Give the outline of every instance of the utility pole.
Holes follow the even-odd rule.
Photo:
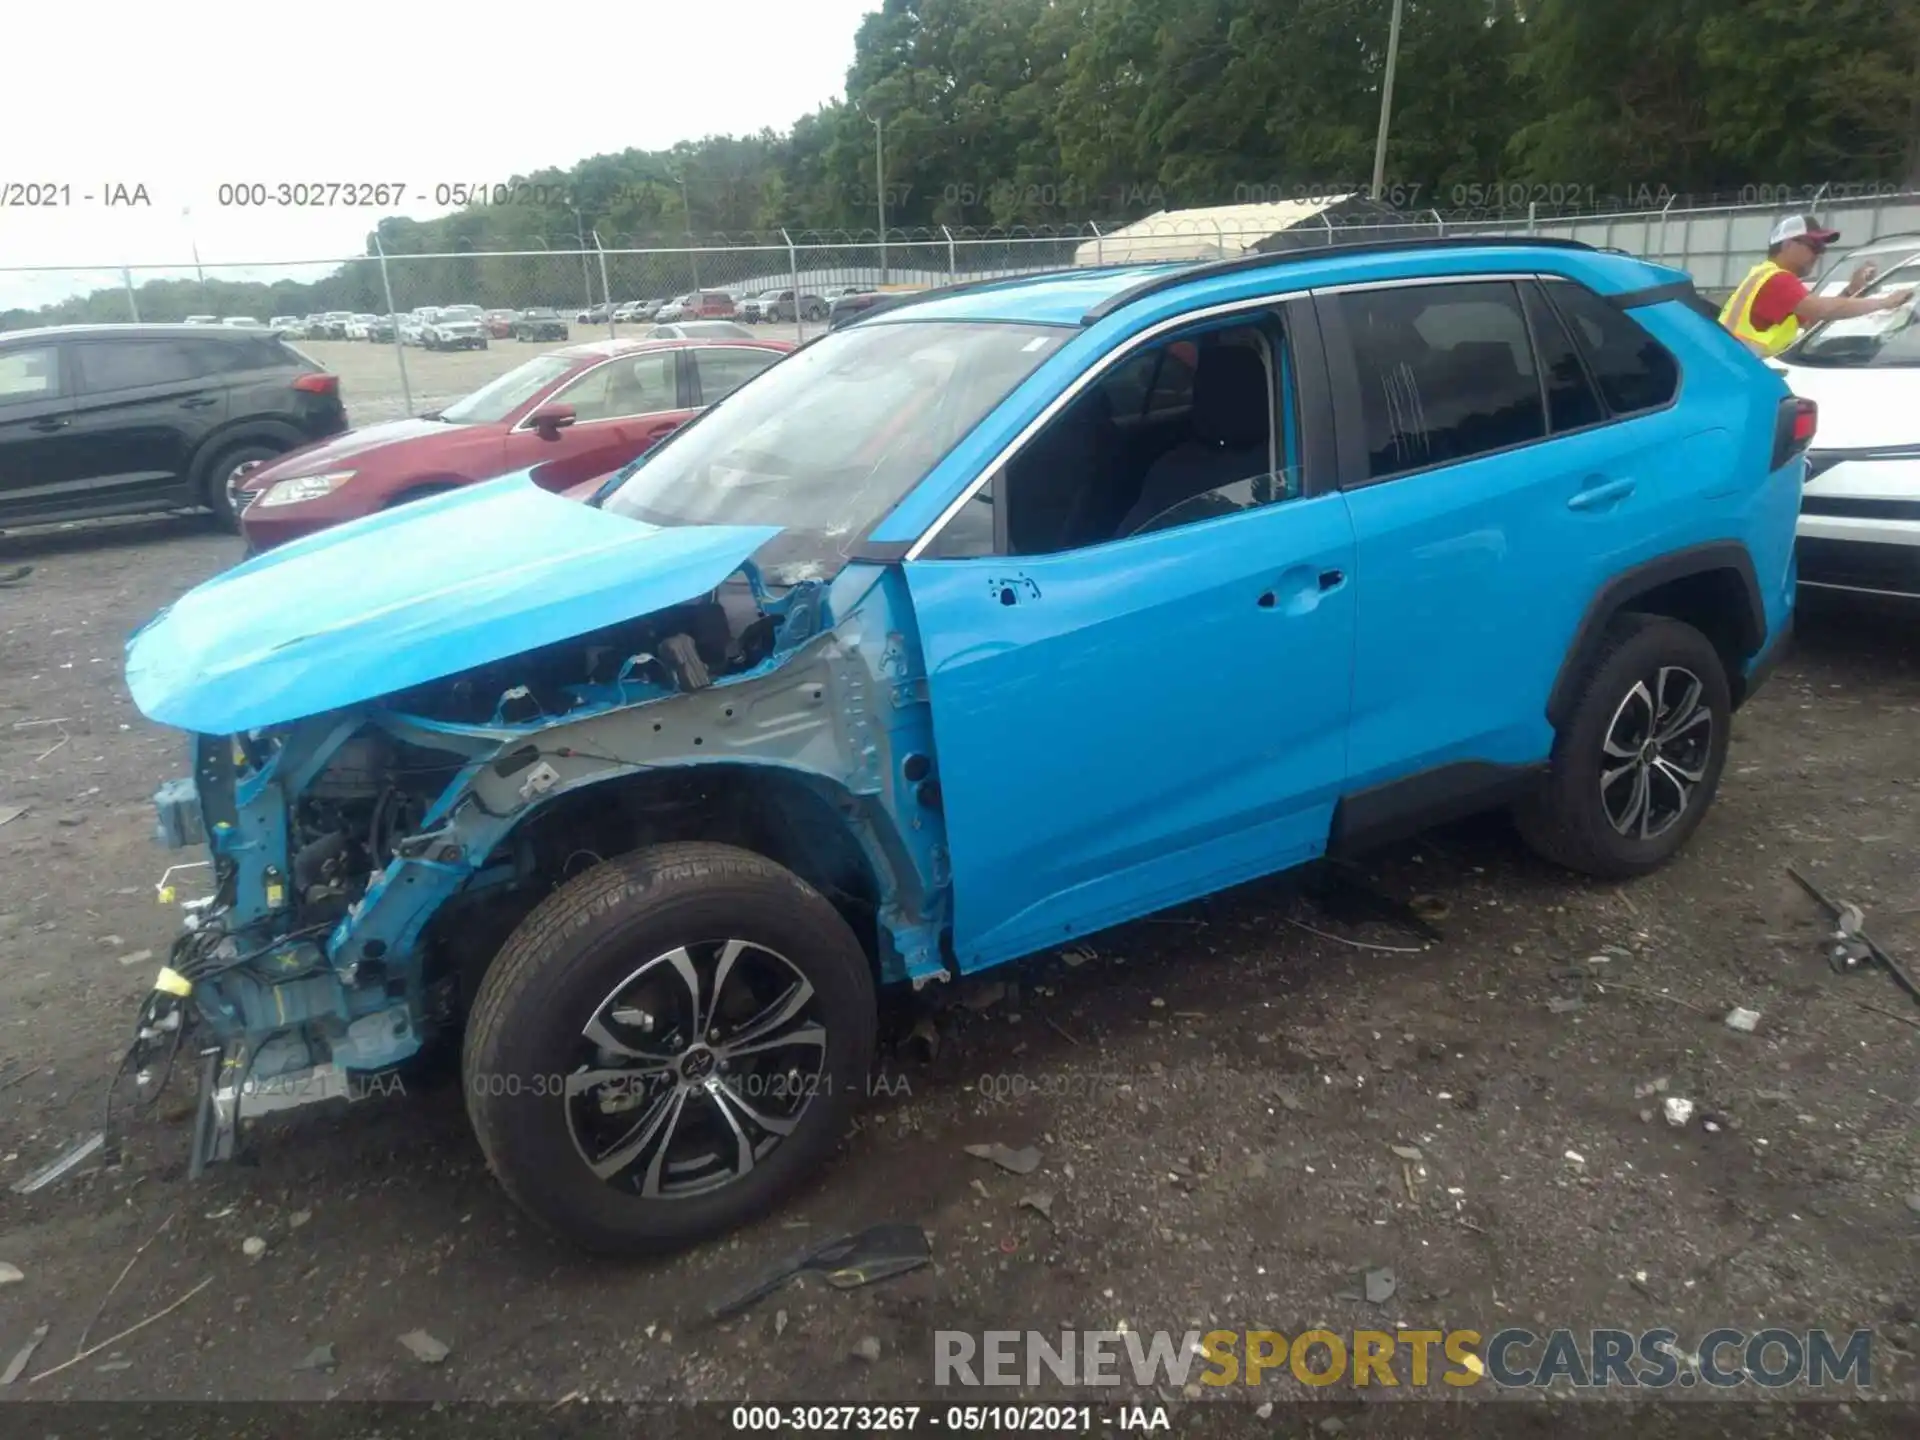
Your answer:
[[[1392,96],[1401,30],[1404,0],[1394,0],[1383,83],[1380,117],[1376,144],[1371,191],[1371,198],[1378,202],[1383,188],[1386,152],[1390,123]]]
[[[883,287],[887,282],[886,215],[883,144],[883,121],[875,117],[868,117],[875,130],[876,197],[880,251],[879,255],[880,273],[879,282]]]

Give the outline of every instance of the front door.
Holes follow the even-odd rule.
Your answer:
[[[573,406],[576,419],[550,439],[529,428],[524,418],[507,436],[508,469],[532,468],[532,480],[547,490],[562,491],[622,468],[692,416],[691,381],[676,349],[656,349],[620,355],[588,371],[541,401],[535,409],[557,404]]]
[[[925,660],[954,886],[953,944],[962,970],[974,969],[1312,858],[1323,851],[1344,775],[1353,639],[1352,529],[1343,495],[1302,493],[1291,416],[1275,424],[1288,387],[1285,348],[1277,323],[1265,321],[1203,336],[1185,439],[1136,468],[1108,398],[1096,387],[1011,460],[906,570]],[[992,545],[968,544],[969,526]]]
[[[73,491],[83,480],[74,443],[73,403],[63,376],[59,346],[49,343],[16,346],[0,352],[0,522],[31,520],[37,512],[52,513],[74,505]]]

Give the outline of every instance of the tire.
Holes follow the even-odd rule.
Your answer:
[[[241,465],[256,462],[270,462],[285,453],[284,449],[257,441],[242,443],[218,453],[207,466],[203,502],[224,530],[237,534],[241,530],[239,515],[228,494],[228,482],[234,470]]]
[[[643,849],[591,868],[544,900],[511,935],[478,989],[463,1049],[467,1106],[481,1150],[509,1197],[542,1224],[589,1251],[610,1254],[658,1253],[716,1235],[768,1210],[818,1167],[839,1140],[869,1073],[877,1026],[873,974],[852,929],[824,897],[786,869],[752,852],[713,843],[673,843]],[[726,1044],[686,1039],[693,1002],[723,1013],[706,1038],[746,1035],[751,1026],[803,1038],[726,1061]],[[560,1078],[589,1071],[617,1077],[608,1043],[662,1057],[651,1079],[608,1079],[569,1097]],[[722,1000],[693,1001],[713,990],[727,948],[740,947],[718,988]],[[667,1139],[657,1158],[642,1125],[650,1116]],[[684,956],[702,988],[691,991],[674,955]],[[602,1180],[589,1155],[611,1175]]]
[[[1686,844],[1710,806],[1726,760],[1732,703],[1723,660],[1705,636],[1688,624],[1662,617],[1626,614],[1613,621],[1586,672],[1569,722],[1557,736],[1544,785],[1514,808],[1522,838],[1538,855],[1570,869],[1603,879],[1628,879],[1656,871]]]

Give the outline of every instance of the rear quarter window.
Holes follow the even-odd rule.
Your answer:
[[[1620,308],[1575,282],[1553,278],[1545,286],[1553,305],[1564,320],[1611,414],[1617,418],[1663,407],[1674,399],[1679,383],[1679,363],[1663,345]]]

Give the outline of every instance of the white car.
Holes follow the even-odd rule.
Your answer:
[[[226,317],[220,322],[223,326],[238,328],[257,328],[261,325],[257,318],[249,316],[242,315]]]
[[[1797,547],[1800,585],[1813,589],[1920,599],[1920,299],[1897,309],[1818,325],[1769,364],[1784,375],[1793,392],[1817,404],[1817,434],[1809,453]],[[1840,282],[1863,260],[1872,259],[1881,272],[1864,294],[1920,287],[1920,237],[1909,237],[1891,250],[1878,245],[1848,255]]]
[[[269,327],[278,337],[305,336],[305,321],[299,316],[273,316],[269,322]]]
[[[220,323],[219,318],[211,315],[190,315],[185,318],[184,323],[190,325],[216,325]]]
[[[489,344],[486,328],[478,315],[471,316],[449,309],[440,313],[435,319],[423,325],[419,342],[422,347],[430,350],[487,349]]]

